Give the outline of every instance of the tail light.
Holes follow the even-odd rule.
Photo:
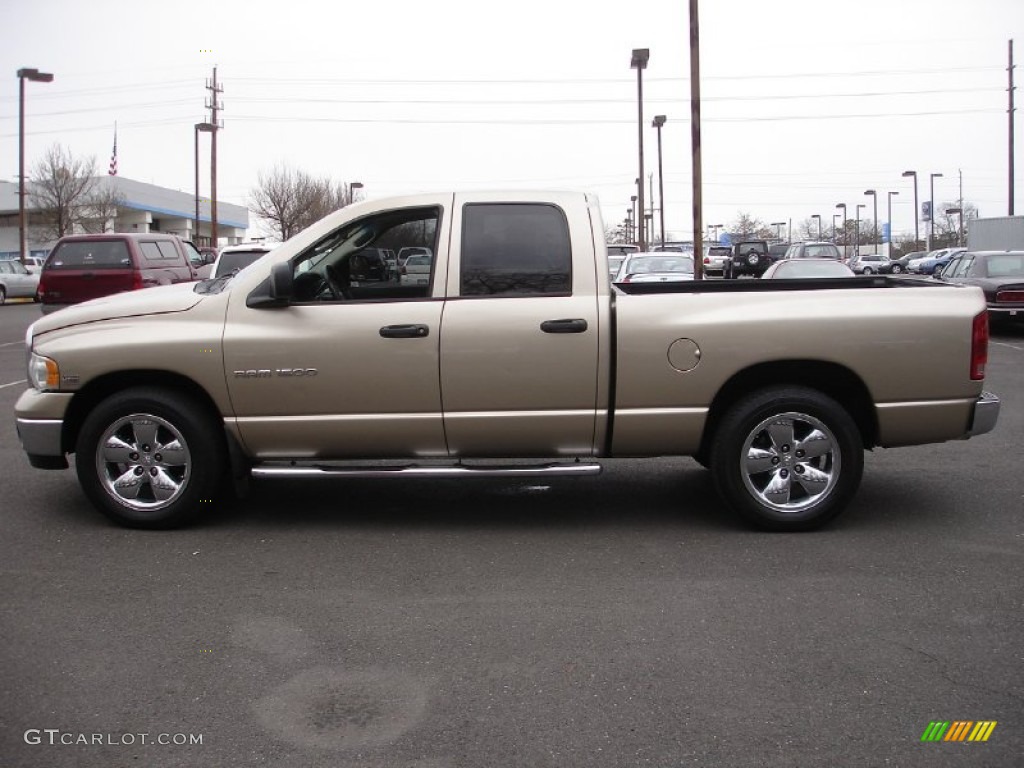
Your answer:
[[[984,380],[988,353],[989,327],[987,310],[974,317],[972,329],[970,375],[970,379],[976,381]]]
[[[132,275],[132,283],[131,290],[141,290],[144,286],[141,270],[133,270]]]
[[[1024,290],[1006,290],[1002,291],[997,291],[995,299],[997,303],[1013,303],[1024,302]]]
[[[37,296],[42,297],[45,293],[44,276],[41,272],[40,277],[37,286]]]
[[[709,265],[711,262],[709,257],[707,256],[706,255],[703,259],[703,263]]]
[[[407,272],[407,268],[403,265],[401,268],[400,272],[403,276],[408,274]]]

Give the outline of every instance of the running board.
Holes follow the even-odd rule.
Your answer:
[[[595,463],[552,463],[536,465],[470,465],[436,466],[407,465],[399,466],[341,466],[319,465],[291,466],[254,466],[250,472],[253,478],[310,478],[343,477],[368,478],[403,477],[421,478],[428,477],[522,477],[596,475],[602,471],[602,465]]]

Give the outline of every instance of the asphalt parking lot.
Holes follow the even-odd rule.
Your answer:
[[[0,461],[3,467],[0,606],[0,766],[340,766],[440,768],[444,766],[1020,766],[1024,749],[1024,482],[1020,449],[1024,428],[1024,326],[998,332],[991,345],[988,387],[1004,399],[997,430],[973,441],[872,452],[858,497],[840,519],[822,532],[790,535],[756,533],[741,527],[721,506],[706,471],[687,459],[612,462],[600,477],[528,480],[259,482],[248,502],[213,510],[202,524],[180,531],[144,532],[114,528],[87,504],[72,473],[30,469],[16,439],[12,411],[24,381],[24,332],[39,307],[13,304],[0,307]],[[921,736],[933,721],[996,721],[987,742],[922,742]]]

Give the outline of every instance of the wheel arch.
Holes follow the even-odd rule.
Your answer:
[[[172,371],[153,369],[140,369],[108,373],[93,379],[74,395],[65,415],[62,433],[62,450],[67,453],[74,452],[81,428],[87,416],[98,404],[111,395],[131,388],[148,386],[186,395],[200,406],[208,417],[223,430],[223,417],[209,393],[191,378]]]
[[[712,402],[703,432],[700,453],[707,457],[716,430],[723,417],[738,400],[754,391],[768,387],[788,385],[810,387],[834,399],[848,412],[859,430],[865,448],[870,448],[877,444],[878,426],[873,400],[863,380],[852,370],[837,363],[812,360],[781,360],[756,364],[734,374],[721,388]]]

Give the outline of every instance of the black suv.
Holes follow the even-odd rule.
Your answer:
[[[749,274],[759,277],[766,271],[772,260],[769,255],[769,246],[766,240],[746,240],[734,244],[731,259],[727,262],[724,275],[725,279],[734,279],[743,274]]]

